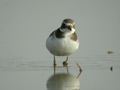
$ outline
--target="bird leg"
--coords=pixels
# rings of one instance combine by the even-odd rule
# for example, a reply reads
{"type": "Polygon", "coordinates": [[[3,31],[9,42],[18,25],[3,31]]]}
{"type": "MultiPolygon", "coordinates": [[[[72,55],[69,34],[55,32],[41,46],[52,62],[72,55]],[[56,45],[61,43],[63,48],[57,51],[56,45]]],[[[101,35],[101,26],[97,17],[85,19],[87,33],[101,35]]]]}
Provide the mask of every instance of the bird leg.
{"type": "Polygon", "coordinates": [[[56,64],[57,66],[55,57],[54,55],[54,60],[53,65],[56,66],[56,64]]]}

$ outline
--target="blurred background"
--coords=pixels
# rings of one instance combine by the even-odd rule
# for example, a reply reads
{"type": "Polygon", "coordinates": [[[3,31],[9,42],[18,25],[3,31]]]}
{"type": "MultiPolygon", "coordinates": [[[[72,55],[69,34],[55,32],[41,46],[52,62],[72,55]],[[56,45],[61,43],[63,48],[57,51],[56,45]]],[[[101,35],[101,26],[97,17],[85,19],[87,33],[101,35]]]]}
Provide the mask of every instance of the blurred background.
{"type": "Polygon", "coordinates": [[[59,27],[60,27],[62,20],[66,18],[70,18],[74,20],[75,20],[76,26],[76,31],[79,38],[80,44],[79,50],[72,55],[71,57],[73,57],[80,56],[80,57],[84,56],[99,55],[107,53],[108,50],[114,51],[116,54],[120,54],[120,4],[120,0],[67,0],[48,0],[50,1],[42,0],[0,0],[0,58],[1,60],[8,59],[38,59],[48,57],[52,57],[50,53],[47,50],[45,45],[46,41],[46,40],[51,32],[59,27]]]}
{"type": "MultiPolygon", "coordinates": [[[[80,90],[120,90],[120,32],[120,0],[0,0],[0,90],[47,90],[46,84],[50,77],[54,74],[53,63],[53,57],[46,48],[46,40],[52,31],[60,27],[61,24],[64,18],[72,18],[75,22],[76,32],[79,38],[80,45],[78,50],[74,54],[70,55],[68,68],[69,73],[75,77],[79,74],[79,69],[76,64],[76,62],[80,65],[83,70],[81,74],[79,79],[80,85],[80,90]]],[[[57,58],[57,64],[56,73],[66,73],[66,67],[63,67],[62,63],[67,57],[57,58]]],[[[64,77],[63,80],[64,82],[64,77]]]]}

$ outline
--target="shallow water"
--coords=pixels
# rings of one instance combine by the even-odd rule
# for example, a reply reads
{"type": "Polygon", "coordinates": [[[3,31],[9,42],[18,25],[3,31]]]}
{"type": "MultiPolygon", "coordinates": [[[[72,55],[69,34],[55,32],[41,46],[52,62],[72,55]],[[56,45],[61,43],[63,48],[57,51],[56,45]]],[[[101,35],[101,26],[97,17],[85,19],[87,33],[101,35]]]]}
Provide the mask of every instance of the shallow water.
{"type": "Polygon", "coordinates": [[[0,90],[52,90],[56,89],[67,90],[71,89],[76,90],[78,89],[83,90],[120,90],[120,30],[120,0],[69,0],[69,2],[66,0],[59,0],[61,1],[52,0],[48,1],[44,0],[0,0],[0,90]],[[62,66],[62,63],[65,59],[65,57],[56,57],[57,61],[57,66],[55,69],[53,66],[53,57],[45,47],[45,43],[47,38],[53,30],[55,30],[60,27],[62,20],[68,18],[74,19],[76,28],[76,32],[79,38],[80,46],[78,50],[74,54],[69,57],[69,63],[68,68],[62,66]],[[80,73],[79,69],[76,63],[80,64],[83,71],[80,73]]]}
{"type": "MultiPolygon", "coordinates": [[[[62,60],[57,60],[57,65],[55,69],[52,65],[52,57],[48,58],[44,58],[40,60],[30,60],[20,59],[0,60],[0,90],[79,90],[80,87],[80,90],[119,90],[120,88],[120,84],[119,86],[120,80],[120,56],[118,55],[109,55],[105,54],[107,55],[96,56],[80,57],[70,57],[69,59],[69,63],[68,67],[63,67],[61,63],[62,63],[62,60]],[[83,71],[80,73],[78,66],[77,67],[76,62],[79,63],[83,71]]],[[[60,59],[62,58],[57,58],[60,59]]]]}

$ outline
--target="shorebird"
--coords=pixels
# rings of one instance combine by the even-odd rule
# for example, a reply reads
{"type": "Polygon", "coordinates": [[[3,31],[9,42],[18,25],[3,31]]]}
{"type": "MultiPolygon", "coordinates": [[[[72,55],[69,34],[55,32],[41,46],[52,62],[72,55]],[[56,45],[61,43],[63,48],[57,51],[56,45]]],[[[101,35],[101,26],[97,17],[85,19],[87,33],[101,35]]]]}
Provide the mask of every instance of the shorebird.
{"type": "Polygon", "coordinates": [[[67,56],[66,61],[63,62],[63,65],[67,65],[68,63],[68,56],[75,52],[78,48],[79,47],[79,43],[77,35],[75,31],[75,24],[74,20],[70,19],[64,19],[62,22],[61,26],[56,30],[55,30],[51,33],[46,41],[46,46],[50,53],[53,54],[54,58],[54,66],[56,65],[56,61],[55,56],[67,56]]]}

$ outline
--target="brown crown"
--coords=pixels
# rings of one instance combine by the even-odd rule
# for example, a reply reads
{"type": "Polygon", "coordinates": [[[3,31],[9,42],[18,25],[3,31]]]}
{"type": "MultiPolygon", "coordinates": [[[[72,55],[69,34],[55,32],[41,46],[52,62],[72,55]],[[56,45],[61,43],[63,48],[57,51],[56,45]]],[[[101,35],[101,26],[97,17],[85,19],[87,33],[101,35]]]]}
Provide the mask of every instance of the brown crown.
{"type": "Polygon", "coordinates": [[[72,23],[73,25],[74,21],[75,20],[69,19],[64,19],[63,22],[68,23],[72,23]]]}

